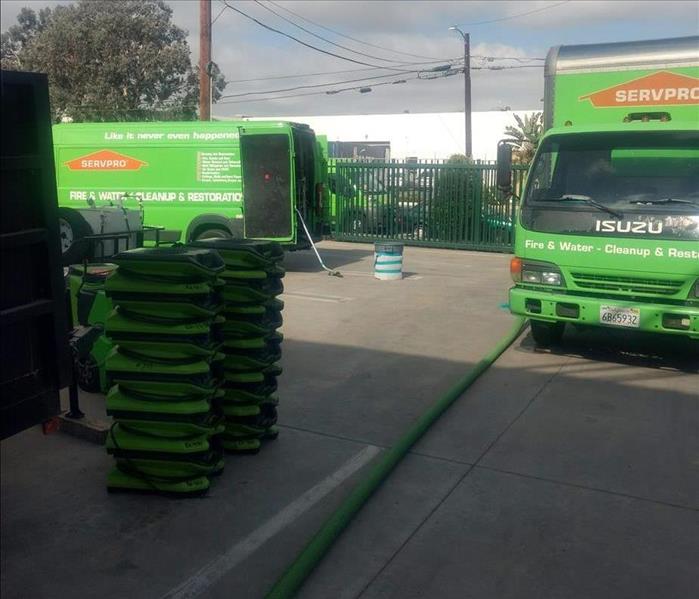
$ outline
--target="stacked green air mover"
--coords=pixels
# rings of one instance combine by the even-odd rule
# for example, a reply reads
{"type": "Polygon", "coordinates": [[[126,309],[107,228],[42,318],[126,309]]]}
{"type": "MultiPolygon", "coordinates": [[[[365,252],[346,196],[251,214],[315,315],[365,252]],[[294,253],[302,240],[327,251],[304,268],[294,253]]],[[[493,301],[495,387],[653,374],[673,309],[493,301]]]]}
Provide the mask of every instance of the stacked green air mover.
{"type": "Polygon", "coordinates": [[[225,431],[222,437],[224,447],[227,451],[243,453],[256,453],[260,448],[262,440],[276,438],[277,400],[275,393],[277,388],[277,376],[283,371],[277,364],[281,357],[282,336],[277,330],[282,323],[283,302],[276,297],[283,292],[283,251],[279,243],[247,240],[208,239],[194,242],[191,247],[212,249],[219,253],[225,264],[225,269],[221,275],[225,282],[223,293],[225,322],[223,326],[224,380],[223,408],[225,416],[225,431]]]}
{"type": "Polygon", "coordinates": [[[142,248],[118,254],[114,259],[119,269],[105,282],[105,290],[115,307],[106,321],[106,333],[115,346],[107,359],[106,370],[111,386],[107,396],[107,411],[115,421],[107,440],[107,450],[116,458],[116,466],[108,476],[108,489],[190,494],[204,493],[209,488],[209,478],[223,469],[223,452],[218,435],[224,431],[221,408],[222,342],[222,280],[217,277],[224,269],[223,261],[215,251],[174,246],[170,248],[142,248]]]}

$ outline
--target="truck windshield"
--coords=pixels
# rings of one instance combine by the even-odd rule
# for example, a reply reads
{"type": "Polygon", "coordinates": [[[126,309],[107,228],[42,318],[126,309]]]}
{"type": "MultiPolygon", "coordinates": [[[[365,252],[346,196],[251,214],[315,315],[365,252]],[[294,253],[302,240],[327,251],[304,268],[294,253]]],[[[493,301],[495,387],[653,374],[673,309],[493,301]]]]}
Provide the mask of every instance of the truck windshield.
{"type": "Polygon", "coordinates": [[[638,212],[672,214],[699,214],[699,132],[655,132],[637,133],[629,132],[608,134],[577,134],[554,136],[543,142],[531,173],[524,204],[532,207],[545,205],[549,208],[580,211],[591,211],[596,209],[589,200],[622,214],[638,212]]]}
{"type": "Polygon", "coordinates": [[[581,133],[552,136],[543,141],[529,177],[520,215],[521,225],[527,230],[575,235],[695,240],[699,239],[699,132],[663,132],[581,133]]]}

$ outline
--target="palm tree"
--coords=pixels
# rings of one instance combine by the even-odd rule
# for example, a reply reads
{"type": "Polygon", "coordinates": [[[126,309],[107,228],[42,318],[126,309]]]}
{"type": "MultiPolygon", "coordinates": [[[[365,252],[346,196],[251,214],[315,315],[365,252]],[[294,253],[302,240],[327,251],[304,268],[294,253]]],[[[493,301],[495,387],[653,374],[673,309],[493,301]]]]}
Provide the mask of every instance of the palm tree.
{"type": "Polygon", "coordinates": [[[510,142],[515,148],[513,155],[513,162],[521,164],[527,164],[531,162],[543,132],[543,112],[539,112],[529,115],[525,115],[524,121],[516,114],[513,115],[518,126],[507,126],[505,130],[505,134],[510,136],[506,141],[510,142]]]}

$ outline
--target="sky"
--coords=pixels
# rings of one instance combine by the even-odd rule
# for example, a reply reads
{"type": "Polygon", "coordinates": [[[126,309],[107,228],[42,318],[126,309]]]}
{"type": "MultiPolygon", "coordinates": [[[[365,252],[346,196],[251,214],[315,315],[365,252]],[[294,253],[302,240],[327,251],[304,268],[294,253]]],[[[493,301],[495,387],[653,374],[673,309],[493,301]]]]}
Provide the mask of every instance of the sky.
{"type": "MultiPolygon", "coordinates": [[[[692,1],[583,0],[555,1],[360,1],[252,1],[228,0],[228,4],[261,22],[326,51],[344,56],[347,60],[324,54],[266,29],[225,5],[222,0],[212,0],[213,30],[213,58],[229,82],[224,94],[228,96],[213,107],[213,115],[222,117],[249,116],[413,113],[464,111],[463,76],[460,72],[446,78],[423,69],[450,63],[458,70],[457,60],[463,60],[463,43],[460,33],[448,29],[455,24],[471,36],[472,110],[533,110],[542,108],[543,86],[543,61],[549,48],[557,45],[665,38],[699,34],[699,3],[692,1]],[[345,48],[329,44],[273,14],[270,10],[345,48]],[[363,93],[353,87],[371,87],[371,91],[363,93]],[[288,89],[320,84],[328,85],[312,88],[288,89]],[[375,79],[348,82],[370,77],[375,79]]],[[[188,31],[193,60],[198,61],[198,0],[169,0],[175,24],[188,31]]],[[[13,24],[21,7],[39,8],[68,2],[2,0],[0,4],[2,31],[13,24]]]]}

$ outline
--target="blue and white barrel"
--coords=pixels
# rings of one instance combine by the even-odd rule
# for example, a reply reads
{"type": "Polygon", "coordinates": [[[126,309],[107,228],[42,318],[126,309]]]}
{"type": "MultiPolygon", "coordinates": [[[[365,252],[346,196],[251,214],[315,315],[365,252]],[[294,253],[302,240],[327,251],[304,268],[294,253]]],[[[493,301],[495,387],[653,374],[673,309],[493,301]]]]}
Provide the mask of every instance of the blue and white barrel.
{"type": "Polygon", "coordinates": [[[395,280],[402,279],[403,247],[403,243],[397,242],[375,242],[374,276],[378,279],[383,280],[395,280]]]}

